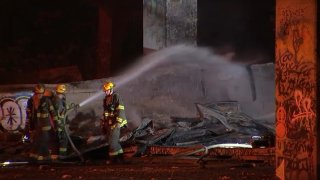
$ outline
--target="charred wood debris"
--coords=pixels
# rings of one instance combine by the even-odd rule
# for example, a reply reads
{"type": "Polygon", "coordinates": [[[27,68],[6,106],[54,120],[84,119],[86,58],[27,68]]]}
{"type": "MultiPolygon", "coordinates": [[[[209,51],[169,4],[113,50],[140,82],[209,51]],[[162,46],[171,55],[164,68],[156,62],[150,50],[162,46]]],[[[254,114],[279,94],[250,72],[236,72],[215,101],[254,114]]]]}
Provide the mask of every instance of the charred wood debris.
{"type": "MultiPolygon", "coordinates": [[[[198,112],[198,116],[193,118],[175,117],[170,117],[175,126],[165,129],[155,129],[152,120],[148,118],[144,118],[138,127],[122,136],[120,141],[126,153],[136,157],[152,155],[202,155],[202,158],[209,155],[208,150],[216,148],[273,148],[275,141],[275,132],[274,127],[264,124],[258,122],[241,111],[239,103],[235,101],[225,101],[208,104],[195,104],[198,112]]],[[[109,145],[102,138],[91,139],[92,142],[88,143],[88,140],[78,136],[71,136],[72,140],[82,154],[87,156],[100,158],[106,155],[105,150],[109,145]]],[[[7,144],[0,147],[0,156],[5,153],[10,154],[24,154],[31,145],[27,143],[15,142],[16,143],[7,144]]],[[[68,158],[73,159],[78,155],[70,148],[68,158]]]]}
{"type": "Polygon", "coordinates": [[[177,153],[181,154],[190,155],[199,151],[204,151],[213,148],[270,148],[274,147],[275,139],[275,131],[272,125],[263,124],[256,121],[252,118],[241,111],[239,103],[235,101],[224,101],[204,105],[200,104],[195,104],[198,112],[198,117],[193,118],[171,117],[172,122],[177,126],[171,128],[154,131],[152,120],[145,118],[142,122],[140,126],[130,133],[124,136],[120,139],[123,144],[136,144],[138,147],[134,155],[136,156],[152,154],[176,154],[173,152],[163,151],[160,150],[166,148],[174,152],[174,148],[178,148],[177,153]]]}

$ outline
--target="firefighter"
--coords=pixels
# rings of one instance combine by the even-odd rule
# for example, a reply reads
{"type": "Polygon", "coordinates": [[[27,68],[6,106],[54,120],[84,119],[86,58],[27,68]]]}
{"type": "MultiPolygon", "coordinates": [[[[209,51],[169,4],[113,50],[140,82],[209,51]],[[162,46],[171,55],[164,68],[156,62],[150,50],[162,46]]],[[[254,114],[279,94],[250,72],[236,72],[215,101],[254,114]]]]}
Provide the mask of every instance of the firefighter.
{"type": "Polygon", "coordinates": [[[106,164],[116,163],[120,163],[124,162],[123,155],[123,150],[121,146],[119,141],[120,139],[120,129],[127,126],[127,122],[125,114],[125,109],[121,98],[119,94],[115,93],[113,90],[115,86],[113,82],[108,82],[103,85],[103,89],[106,95],[103,101],[104,114],[103,117],[102,122],[101,124],[103,129],[102,129],[106,136],[109,146],[109,159],[106,164]]]}
{"type": "MultiPolygon", "coordinates": [[[[51,126],[52,127],[53,127],[50,131],[50,135],[49,150],[51,155],[51,159],[55,161],[58,160],[59,154],[58,147],[59,149],[58,142],[58,137],[56,132],[57,132],[58,127],[57,126],[62,123],[61,122],[59,119],[55,122],[56,121],[52,118],[54,117],[50,115],[49,118],[51,126]]],[[[48,98],[53,104],[54,96],[55,98],[54,93],[51,89],[45,88],[43,95],[44,98],[48,98]]],[[[56,113],[58,112],[56,111],[55,111],[56,113]]]]}
{"type": "Polygon", "coordinates": [[[37,84],[34,89],[34,95],[28,100],[27,105],[26,112],[27,114],[26,129],[30,135],[31,139],[32,146],[31,148],[30,157],[38,161],[56,159],[55,155],[51,156],[50,148],[50,144],[54,138],[55,134],[55,126],[59,125],[58,119],[51,100],[48,96],[45,96],[45,86],[42,84],[37,84]],[[51,116],[53,123],[50,120],[50,116],[51,116]]]}
{"type": "Polygon", "coordinates": [[[65,84],[58,84],[56,87],[56,93],[53,102],[55,108],[57,112],[59,121],[61,122],[59,127],[57,127],[57,132],[59,148],[59,158],[62,159],[67,155],[67,151],[68,141],[66,133],[64,126],[66,125],[66,113],[69,108],[69,107],[66,102],[66,97],[65,93],[67,89],[65,84]]]}

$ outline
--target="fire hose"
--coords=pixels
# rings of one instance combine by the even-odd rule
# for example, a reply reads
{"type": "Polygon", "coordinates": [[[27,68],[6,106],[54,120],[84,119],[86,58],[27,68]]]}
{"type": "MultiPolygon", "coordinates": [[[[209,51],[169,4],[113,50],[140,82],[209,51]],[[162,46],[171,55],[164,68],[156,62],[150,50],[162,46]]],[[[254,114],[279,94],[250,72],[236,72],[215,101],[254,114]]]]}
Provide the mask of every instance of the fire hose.
{"type": "Polygon", "coordinates": [[[69,113],[73,110],[78,111],[76,110],[80,107],[79,105],[75,105],[73,102],[70,106],[70,109],[68,109],[63,119],[64,130],[67,137],[68,141],[70,144],[73,150],[78,156],[81,160],[83,163],[84,161],[84,159],[81,153],[76,147],[73,142],[70,136],[70,134],[69,130],[66,125],[66,118],[69,113]]]}

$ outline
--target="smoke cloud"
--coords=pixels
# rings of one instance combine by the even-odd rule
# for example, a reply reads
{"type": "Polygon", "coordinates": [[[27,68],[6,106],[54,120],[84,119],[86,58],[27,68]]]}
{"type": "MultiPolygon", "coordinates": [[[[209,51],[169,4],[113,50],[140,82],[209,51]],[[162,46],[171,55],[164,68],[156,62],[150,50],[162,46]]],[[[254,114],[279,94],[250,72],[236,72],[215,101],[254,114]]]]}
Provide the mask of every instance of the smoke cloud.
{"type": "Polygon", "coordinates": [[[170,116],[192,117],[196,116],[196,109],[193,103],[208,103],[216,101],[252,101],[252,95],[249,75],[245,65],[233,63],[226,57],[216,55],[209,49],[183,45],[178,45],[161,50],[144,57],[136,64],[120,75],[114,78],[117,85],[117,89],[123,97],[126,105],[126,109],[129,121],[137,125],[143,117],[153,118],[159,125],[169,125],[170,116]]]}

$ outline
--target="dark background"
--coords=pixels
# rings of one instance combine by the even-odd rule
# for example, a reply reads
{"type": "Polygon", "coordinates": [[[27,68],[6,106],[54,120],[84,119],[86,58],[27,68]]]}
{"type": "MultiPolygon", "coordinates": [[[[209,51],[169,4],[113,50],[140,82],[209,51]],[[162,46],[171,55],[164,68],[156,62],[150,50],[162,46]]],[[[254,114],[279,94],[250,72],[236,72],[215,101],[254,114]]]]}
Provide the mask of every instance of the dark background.
{"type": "Polygon", "coordinates": [[[94,72],[95,48],[97,32],[97,7],[94,3],[84,0],[54,0],[1,0],[0,5],[0,59],[1,72],[12,74],[12,72],[23,73],[29,74],[33,72],[52,68],[76,65],[81,71],[87,73],[82,73],[85,79],[90,78],[94,72]]]}
{"type": "MultiPolygon", "coordinates": [[[[97,52],[99,16],[99,6],[105,6],[111,2],[112,20],[111,66],[105,69],[111,69],[110,76],[114,75],[133,62],[137,57],[142,55],[143,49],[143,38],[149,37],[142,37],[143,28],[142,23],[142,0],[129,1],[84,0],[0,0],[0,84],[25,83],[36,83],[40,81],[44,83],[55,83],[67,81],[86,80],[100,78],[97,74],[99,63],[97,52]],[[62,75],[58,77],[51,77],[54,73],[62,75]]],[[[231,51],[235,53],[234,61],[249,61],[253,63],[274,62],[274,30],[275,0],[266,0],[262,1],[248,0],[198,0],[197,45],[202,46],[209,46],[222,53],[231,51]]]]}
{"type": "Polygon", "coordinates": [[[251,61],[251,63],[259,63],[274,62],[275,36],[275,0],[198,0],[198,29],[197,34],[199,46],[207,46],[214,47],[217,51],[226,52],[233,51],[235,54],[234,61],[251,61]]]}

